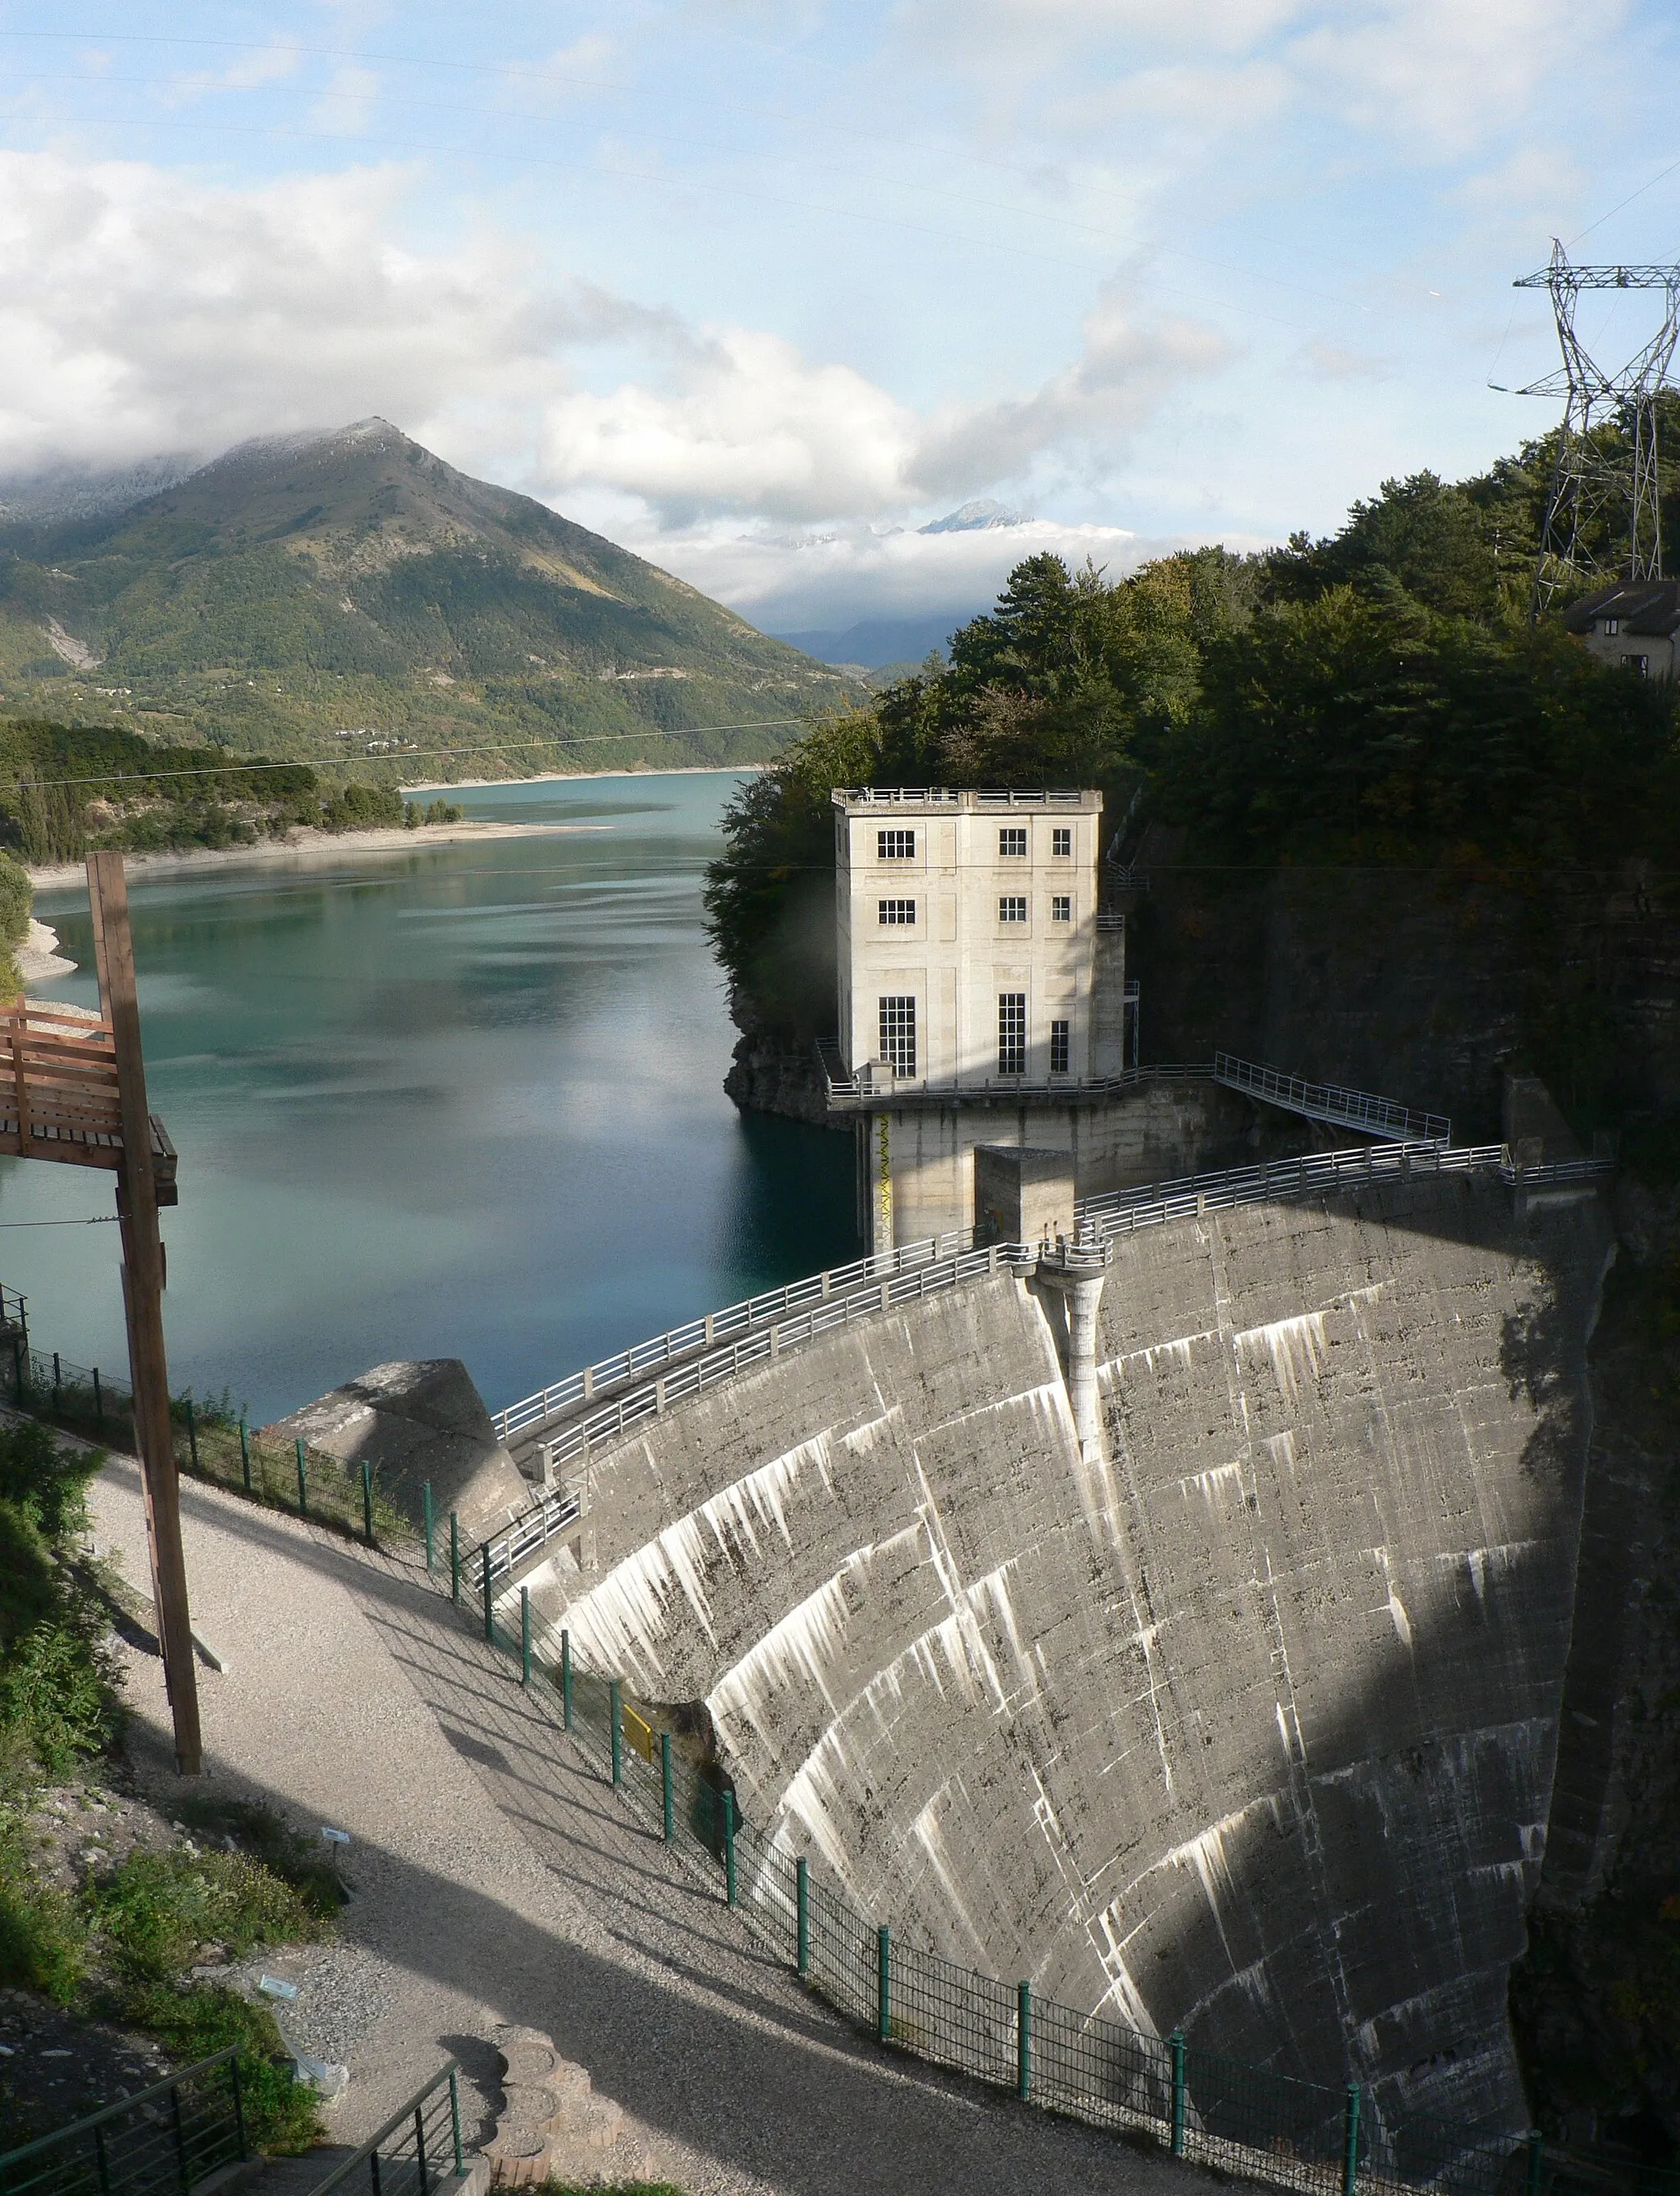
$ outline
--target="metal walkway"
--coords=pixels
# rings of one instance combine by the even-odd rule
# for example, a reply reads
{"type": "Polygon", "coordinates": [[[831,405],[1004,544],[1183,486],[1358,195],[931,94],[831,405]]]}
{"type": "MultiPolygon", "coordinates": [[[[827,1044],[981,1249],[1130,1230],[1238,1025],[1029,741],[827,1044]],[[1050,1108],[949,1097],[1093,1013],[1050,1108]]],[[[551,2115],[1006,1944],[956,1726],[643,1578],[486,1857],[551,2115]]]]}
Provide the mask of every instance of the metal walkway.
{"type": "Polygon", "coordinates": [[[1215,1054],[1213,1079],[1248,1096],[1310,1119],[1343,1127],[1386,1141],[1448,1144],[1452,1137],[1448,1118],[1412,1112],[1397,1101],[1338,1086],[1317,1084],[1221,1052],[1215,1054]]]}

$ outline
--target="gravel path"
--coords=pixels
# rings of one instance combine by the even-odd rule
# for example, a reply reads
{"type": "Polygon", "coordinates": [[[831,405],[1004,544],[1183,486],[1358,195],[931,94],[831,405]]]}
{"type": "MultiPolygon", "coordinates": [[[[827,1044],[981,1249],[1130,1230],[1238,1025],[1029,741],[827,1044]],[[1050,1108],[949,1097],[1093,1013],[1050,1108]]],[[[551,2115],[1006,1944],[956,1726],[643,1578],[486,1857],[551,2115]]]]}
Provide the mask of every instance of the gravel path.
{"type": "MultiPolygon", "coordinates": [[[[489,2030],[505,2021],[545,2030],[626,2113],[626,2135],[605,2163],[611,2179],[668,2179],[696,2196],[827,2196],[843,2187],[899,2196],[1063,2196],[1070,2191],[1184,2196],[1197,2172],[884,2053],[813,2002],[701,1881],[634,1823],[558,1729],[558,1717],[415,1571],[207,1487],[182,1484],[194,1625],[228,1667],[200,1673],[207,1768],[216,1789],[265,1800],[311,1833],[323,1823],[352,1834],[343,1873],[354,1894],[334,1946],[281,1956],[267,1968],[300,1985],[286,2025],[351,2067],[351,2091],[329,2111],[334,2142],[361,2141],[450,2053],[461,2060],[469,2114],[496,2101],[489,2030]]],[[[138,1773],[160,1794],[174,1783],[159,1664],[127,1649],[138,1773]]],[[[130,1578],[147,1576],[137,1468],[116,1458],[94,1491],[100,1538],[122,1549],[130,1578]]]]}

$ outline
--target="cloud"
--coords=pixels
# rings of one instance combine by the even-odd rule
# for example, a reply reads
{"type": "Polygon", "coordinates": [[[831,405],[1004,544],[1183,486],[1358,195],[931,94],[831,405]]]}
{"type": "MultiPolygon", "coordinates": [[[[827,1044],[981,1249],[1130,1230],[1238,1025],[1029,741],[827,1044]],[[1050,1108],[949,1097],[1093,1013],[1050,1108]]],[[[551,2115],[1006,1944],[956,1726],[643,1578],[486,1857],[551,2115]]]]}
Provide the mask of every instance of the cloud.
{"type": "Polygon", "coordinates": [[[1111,456],[1177,386],[1214,373],[1233,355],[1229,344],[1208,325],[1177,316],[1141,324],[1118,283],[1109,283],[1084,322],[1082,355],[1029,396],[970,408],[942,420],[925,436],[910,471],[915,484],[927,494],[962,494],[995,481],[1020,477],[1047,451],[1101,460],[1111,456]]]}
{"type": "Polygon", "coordinates": [[[1298,356],[1302,367],[1318,379],[1343,382],[1392,380],[1394,370],[1389,360],[1360,354],[1316,339],[1305,345],[1298,356]]]}
{"type": "Polygon", "coordinates": [[[174,78],[168,90],[174,101],[183,101],[217,92],[256,90],[289,78],[297,73],[303,54],[297,43],[278,41],[243,54],[223,69],[197,71],[174,78]]]}
{"type": "Polygon", "coordinates": [[[1544,78],[1562,67],[1573,67],[1619,25],[1625,11],[1621,0],[1352,0],[1290,43],[1288,58],[1309,86],[1338,96],[1345,118],[1361,130],[1423,133],[1425,151],[1448,155],[1474,149],[1487,127],[1515,122],[1528,111],[1544,78]]]}
{"type": "MultiPolygon", "coordinates": [[[[942,611],[967,616],[991,604],[1013,567],[1027,557],[1048,551],[1077,569],[1089,560],[1114,577],[1132,570],[1146,560],[1213,539],[1205,534],[1146,537],[1110,526],[1034,519],[1005,528],[929,535],[911,529],[846,526],[800,535],[762,529],[743,530],[715,525],[661,536],[626,537],[633,547],[773,632],[840,628],[865,617],[911,618],[942,611]]],[[[1263,546],[1247,536],[1226,538],[1235,550],[1263,546]]]]}
{"type": "MultiPolygon", "coordinates": [[[[450,249],[410,250],[394,241],[413,176],[399,167],[368,167],[236,192],[133,163],[78,164],[58,154],[0,153],[0,471],[14,477],[64,461],[118,466],[162,451],[212,454],[248,435],[326,427],[378,412],[452,459],[568,507],[602,498],[649,540],[731,517],[772,528],[841,523],[851,547],[803,559],[802,569],[943,573],[935,551],[875,546],[867,523],[924,517],[1037,470],[1051,477],[1113,465],[1141,423],[1186,379],[1214,371],[1227,355],[1220,338],[1194,322],[1142,319],[1117,284],[1103,290],[1085,322],[1077,357],[1023,394],[918,412],[848,363],[817,358],[764,329],[701,327],[596,285],[549,282],[505,234],[485,227],[450,249]]],[[[762,563],[763,546],[717,555],[762,563]]]]}
{"type": "Polygon", "coordinates": [[[307,118],[316,129],[334,136],[362,136],[367,131],[379,86],[377,76],[372,71],[348,63],[335,70],[321,95],[310,105],[307,118]]]}

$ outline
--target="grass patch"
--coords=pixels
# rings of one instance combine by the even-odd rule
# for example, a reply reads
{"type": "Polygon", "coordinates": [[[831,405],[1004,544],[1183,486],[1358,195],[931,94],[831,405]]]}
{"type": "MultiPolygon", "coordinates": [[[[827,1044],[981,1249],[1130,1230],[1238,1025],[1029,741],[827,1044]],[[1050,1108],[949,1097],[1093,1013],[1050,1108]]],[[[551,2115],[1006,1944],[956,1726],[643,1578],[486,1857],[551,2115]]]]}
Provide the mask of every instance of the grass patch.
{"type": "Polygon", "coordinates": [[[134,1854],[109,1878],[83,1894],[89,1928],[99,1938],[113,1972],[130,1984],[143,1985],[171,1979],[191,1967],[204,1949],[218,1945],[236,1960],[263,1945],[305,1940],[320,1934],[320,1916],[296,1889],[259,1861],[242,1853],[175,1851],[134,1854]]]}

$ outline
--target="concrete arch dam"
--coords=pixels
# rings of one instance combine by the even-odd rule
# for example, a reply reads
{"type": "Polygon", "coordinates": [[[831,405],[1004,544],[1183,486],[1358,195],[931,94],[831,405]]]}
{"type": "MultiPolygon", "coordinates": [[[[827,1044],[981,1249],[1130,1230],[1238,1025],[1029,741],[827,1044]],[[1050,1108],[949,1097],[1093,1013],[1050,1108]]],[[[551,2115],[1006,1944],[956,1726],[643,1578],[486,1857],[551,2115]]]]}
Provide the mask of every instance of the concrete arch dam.
{"type": "Polygon", "coordinates": [[[1497,1180],[1468,1176],[1210,1214],[1118,1241],[1099,1319],[1100,1441],[1077,1439],[1059,1350],[1060,1299],[1007,1272],[873,1316],[670,1410],[590,1460],[582,1569],[569,1550],[527,1576],[537,1606],[649,1701],[707,1702],[745,1815],[834,1881],[861,1910],[954,1961],[1286,2074],[1370,2082],[1386,2115],[1425,2110],[1521,2128],[1527,2118],[1506,2021],[1506,1983],[1544,1852],[1572,1616],[1591,1415],[1584,1358],[1612,1237],[1596,1196],[1519,1214],[1497,1180]]]}

